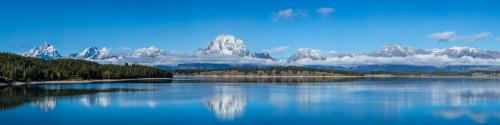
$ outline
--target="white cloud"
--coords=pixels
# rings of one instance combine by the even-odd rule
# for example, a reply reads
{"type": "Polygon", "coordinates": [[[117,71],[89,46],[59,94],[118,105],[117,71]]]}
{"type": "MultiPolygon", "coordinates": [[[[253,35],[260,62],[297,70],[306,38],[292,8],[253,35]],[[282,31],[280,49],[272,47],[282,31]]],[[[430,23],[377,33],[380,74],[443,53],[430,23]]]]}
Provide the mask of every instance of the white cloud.
{"type": "Polygon", "coordinates": [[[272,60],[266,59],[262,59],[249,57],[229,56],[209,56],[187,55],[179,55],[169,54],[169,55],[157,57],[158,58],[143,58],[145,59],[131,58],[137,60],[125,59],[125,60],[130,62],[131,61],[134,63],[146,65],[175,65],[189,63],[214,63],[235,64],[246,64],[250,63],[254,64],[275,65],[279,65],[279,61],[272,60]]]}
{"type": "MultiPolygon", "coordinates": [[[[274,12],[272,15],[272,17],[273,21],[288,20],[290,20],[299,17],[308,17],[309,14],[309,10],[305,9],[295,9],[289,8],[287,9],[279,10],[278,12],[274,12]]],[[[330,7],[322,7],[315,10],[316,13],[322,16],[326,16],[330,15],[335,12],[335,9],[330,7]]]]}
{"type": "Polygon", "coordinates": [[[162,55],[152,56],[133,56],[128,53],[124,53],[120,54],[116,54],[117,58],[104,59],[94,60],[89,60],[105,64],[123,64],[127,63],[132,64],[137,64],[153,66],[158,65],[166,65],[175,66],[179,64],[194,63],[201,63],[236,64],[247,64],[251,63],[251,64],[274,65],[281,65],[285,64],[283,60],[279,60],[263,59],[251,57],[228,56],[222,55],[216,55],[212,56],[208,55],[197,55],[193,53],[185,54],[187,53],[162,53],[162,55]]]}
{"type": "Polygon", "coordinates": [[[334,11],[335,13],[335,9],[333,8],[327,7],[324,7],[316,9],[316,12],[321,15],[323,16],[327,16],[333,13],[334,11]]]}
{"type": "Polygon", "coordinates": [[[473,41],[475,41],[487,38],[492,35],[491,34],[490,32],[483,32],[469,36],[464,37],[464,40],[473,41]]]}
{"type": "Polygon", "coordinates": [[[434,33],[432,35],[431,33],[430,38],[437,41],[450,41],[452,38],[456,36],[456,33],[454,32],[448,31],[444,31],[446,32],[434,33]]]}
{"type": "Polygon", "coordinates": [[[437,41],[446,42],[459,42],[466,41],[473,42],[487,38],[492,35],[491,34],[490,32],[482,32],[475,34],[467,36],[459,36],[454,32],[450,31],[446,31],[444,32],[434,33],[430,35],[430,38],[437,41]]]}
{"type": "Polygon", "coordinates": [[[277,12],[272,14],[273,21],[278,21],[284,19],[293,19],[295,17],[307,17],[308,15],[308,11],[304,9],[290,9],[292,8],[288,9],[281,10],[277,12]]]}
{"type": "Polygon", "coordinates": [[[273,21],[277,21],[281,19],[290,19],[294,16],[293,12],[294,14],[293,10],[294,11],[293,9],[283,9],[285,10],[281,10],[276,13],[274,13],[272,17],[273,17],[273,21]]]}
{"type": "Polygon", "coordinates": [[[290,48],[287,46],[278,46],[280,47],[271,48],[273,49],[263,50],[263,52],[274,53],[278,53],[283,52],[288,50],[290,48]]]}
{"type": "Polygon", "coordinates": [[[497,65],[500,63],[500,59],[484,59],[468,57],[455,58],[451,58],[447,56],[425,55],[419,55],[404,57],[377,57],[362,55],[357,56],[332,57],[330,57],[325,60],[300,60],[291,64],[294,65],[327,65],[340,66],[363,65],[386,64],[398,64],[411,65],[432,66],[436,66],[457,65],[497,65]]]}
{"type": "Polygon", "coordinates": [[[487,59],[475,58],[466,56],[458,58],[452,58],[447,56],[431,55],[418,55],[403,57],[377,57],[365,55],[343,56],[328,57],[324,60],[314,60],[307,58],[298,60],[291,63],[286,63],[286,60],[277,60],[261,59],[249,57],[229,56],[199,56],[191,54],[169,54],[164,56],[135,58],[132,57],[116,58],[105,60],[92,60],[102,63],[123,64],[126,62],[133,64],[150,65],[152,66],[157,65],[169,65],[174,66],[179,64],[192,63],[208,63],[231,64],[246,64],[251,63],[251,64],[274,65],[319,65],[342,66],[364,65],[385,64],[398,64],[409,65],[432,66],[462,65],[500,65],[500,58],[494,59],[487,59]]]}

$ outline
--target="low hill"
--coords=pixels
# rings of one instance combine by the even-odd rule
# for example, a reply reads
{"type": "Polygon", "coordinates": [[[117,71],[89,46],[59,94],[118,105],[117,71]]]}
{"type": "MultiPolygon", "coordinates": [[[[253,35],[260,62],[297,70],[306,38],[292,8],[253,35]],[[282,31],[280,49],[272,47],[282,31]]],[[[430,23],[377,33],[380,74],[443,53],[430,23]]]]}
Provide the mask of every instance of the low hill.
{"type": "Polygon", "coordinates": [[[178,76],[366,76],[370,77],[391,76],[461,76],[484,77],[500,77],[500,71],[478,70],[467,71],[461,70],[456,71],[454,70],[433,70],[425,71],[413,70],[404,66],[399,67],[391,65],[384,69],[384,66],[380,66],[379,70],[373,70],[359,71],[347,70],[337,67],[333,67],[330,69],[314,67],[315,66],[278,66],[256,67],[235,67],[223,69],[177,69],[173,70],[174,74],[178,76]],[[395,68],[394,70],[390,70],[390,68],[395,68]]]}
{"type": "Polygon", "coordinates": [[[342,71],[336,70],[326,70],[310,68],[305,67],[293,66],[268,66],[270,67],[242,68],[238,68],[218,69],[210,70],[188,69],[178,69],[174,71],[175,75],[184,76],[360,76],[364,75],[359,73],[353,72],[342,71]]]}

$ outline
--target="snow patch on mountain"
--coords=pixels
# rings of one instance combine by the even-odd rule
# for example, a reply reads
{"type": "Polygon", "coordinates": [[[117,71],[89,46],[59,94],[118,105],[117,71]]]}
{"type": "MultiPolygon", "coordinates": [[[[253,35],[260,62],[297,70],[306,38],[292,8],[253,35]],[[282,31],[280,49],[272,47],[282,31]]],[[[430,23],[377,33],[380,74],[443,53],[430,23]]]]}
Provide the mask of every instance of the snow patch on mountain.
{"type": "Polygon", "coordinates": [[[144,57],[153,58],[163,56],[167,55],[166,54],[164,50],[156,47],[154,46],[150,46],[152,47],[145,48],[141,48],[137,49],[131,53],[130,52],[129,57],[133,57],[137,58],[144,57]]]}
{"type": "Polygon", "coordinates": [[[111,49],[105,47],[101,48],[95,47],[91,47],[83,50],[79,53],[74,53],[69,56],[70,58],[83,59],[105,59],[112,58],[114,57],[111,52],[111,49]]]}
{"type": "Polygon", "coordinates": [[[299,48],[296,53],[292,55],[292,56],[288,58],[287,63],[291,63],[300,60],[308,59],[313,60],[322,60],[326,59],[325,57],[321,56],[320,51],[315,49],[307,48],[299,48]]]}
{"type": "Polygon", "coordinates": [[[447,56],[451,58],[455,58],[468,57],[484,59],[496,59],[500,58],[500,51],[482,50],[477,48],[461,47],[450,47],[452,48],[440,49],[434,49],[434,53],[437,55],[443,55],[447,56]]]}
{"type": "Polygon", "coordinates": [[[404,57],[418,55],[422,55],[429,54],[431,53],[427,51],[422,49],[417,49],[409,47],[402,46],[394,44],[390,44],[392,45],[386,45],[383,47],[369,54],[370,56],[379,57],[404,57]]]}

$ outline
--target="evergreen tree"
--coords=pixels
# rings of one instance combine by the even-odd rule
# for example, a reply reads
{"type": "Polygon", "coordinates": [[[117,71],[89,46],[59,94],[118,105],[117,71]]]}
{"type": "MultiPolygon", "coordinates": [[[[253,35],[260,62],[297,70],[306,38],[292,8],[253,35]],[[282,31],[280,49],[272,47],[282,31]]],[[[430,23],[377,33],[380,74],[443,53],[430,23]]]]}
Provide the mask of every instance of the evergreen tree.
{"type": "Polygon", "coordinates": [[[93,62],[83,60],[69,59],[47,60],[22,56],[10,53],[0,52],[0,76],[7,80],[28,81],[55,80],[77,80],[100,79],[119,79],[142,78],[172,78],[172,73],[168,71],[156,68],[134,64],[126,66],[115,65],[111,64],[100,64],[93,62]]]}

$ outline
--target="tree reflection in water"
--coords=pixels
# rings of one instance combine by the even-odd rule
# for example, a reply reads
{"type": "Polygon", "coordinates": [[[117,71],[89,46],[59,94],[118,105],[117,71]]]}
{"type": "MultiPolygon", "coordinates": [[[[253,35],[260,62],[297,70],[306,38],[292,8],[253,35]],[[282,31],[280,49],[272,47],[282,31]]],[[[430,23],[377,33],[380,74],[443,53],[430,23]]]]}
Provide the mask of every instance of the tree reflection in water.
{"type": "Polygon", "coordinates": [[[182,78],[177,78],[176,83],[311,83],[330,82],[343,82],[352,81],[363,80],[362,78],[358,77],[180,77],[182,78]]]}
{"type": "Polygon", "coordinates": [[[13,87],[4,89],[0,94],[0,110],[6,110],[15,108],[24,104],[31,103],[34,107],[38,107],[43,110],[47,112],[52,110],[56,107],[57,103],[57,99],[61,97],[66,97],[84,95],[92,96],[98,93],[115,92],[145,91],[144,90],[121,88],[97,89],[79,89],[67,88],[49,89],[41,87],[35,86],[23,86],[21,87],[13,87]]]}

